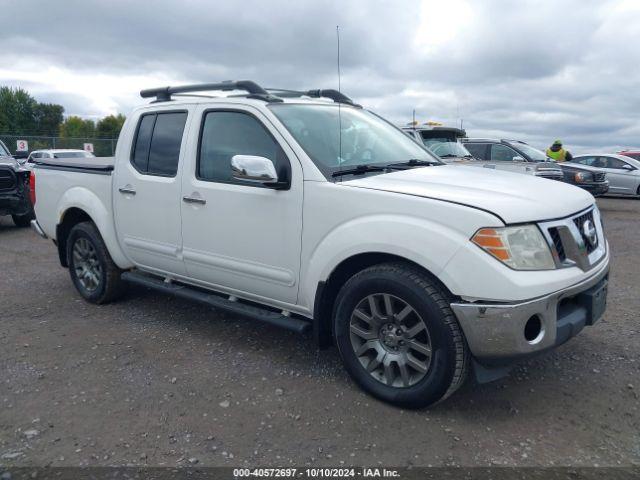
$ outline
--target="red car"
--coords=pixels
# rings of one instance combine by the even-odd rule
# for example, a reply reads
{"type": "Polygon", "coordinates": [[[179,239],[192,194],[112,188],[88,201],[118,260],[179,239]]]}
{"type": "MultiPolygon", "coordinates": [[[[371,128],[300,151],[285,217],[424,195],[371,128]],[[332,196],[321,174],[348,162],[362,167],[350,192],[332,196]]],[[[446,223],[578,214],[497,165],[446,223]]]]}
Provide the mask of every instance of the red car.
{"type": "Polygon", "coordinates": [[[617,154],[627,156],[632,158],[636,160],[640,160],[640,150],[625,150],[617,152],[617,154]]]}

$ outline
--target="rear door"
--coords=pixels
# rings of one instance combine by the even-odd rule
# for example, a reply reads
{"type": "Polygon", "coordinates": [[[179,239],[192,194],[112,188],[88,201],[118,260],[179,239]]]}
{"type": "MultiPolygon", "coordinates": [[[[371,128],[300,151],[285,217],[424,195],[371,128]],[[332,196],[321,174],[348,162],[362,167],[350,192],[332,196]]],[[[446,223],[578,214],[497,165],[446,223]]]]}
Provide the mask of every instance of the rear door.
{"type": "Polygon", "coordinates": [[[178,109],[168,107],[142,113],[135,119],[136,127],[129,140],[123,138],[123,145],[132,145],[131,149],[118,151],[114,182],[114,212],[118,237],[123,249],[132,262],[141,267],[163,273],[184,274],[185,269],[180,250],[182,241],[181,230],[181,170],[179,166],[184,154],[189,115],[187,107],[178,109]]]}
{"type": "Polygon", "coordinates": [[[228,293],[246,294],[247,298],[266,299],[292,304],[297,301],[302,227],[303,179],[301,166],[293,151],[262,112],[252,107],[231,104],[227,107],[212,108],[200,107],[192,136],[198,140],[190,142],[189,161],[184,166],[182,211],[183,227],[183,253],[188,276],[194,280],[228,293]],[[280,179],[289,177],[290,189],[275,190],[259,184],[243,182],[232,178],[230,162],[233,155],[255,155],[272,159],[280,179]]]}

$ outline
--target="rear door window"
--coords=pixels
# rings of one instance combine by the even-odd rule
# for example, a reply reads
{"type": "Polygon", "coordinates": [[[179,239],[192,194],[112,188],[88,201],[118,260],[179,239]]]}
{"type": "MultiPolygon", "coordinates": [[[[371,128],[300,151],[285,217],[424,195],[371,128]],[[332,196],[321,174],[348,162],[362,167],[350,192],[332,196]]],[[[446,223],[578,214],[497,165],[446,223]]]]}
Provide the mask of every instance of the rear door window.
{"type": "Polygon", "coordinates": [[[138,171],[145,174],[171,177],[176,175],[178,166],[181,144],[188,112],[162,112],[143,115],[140,120],[132,153],[131,162],[138,171]]]}

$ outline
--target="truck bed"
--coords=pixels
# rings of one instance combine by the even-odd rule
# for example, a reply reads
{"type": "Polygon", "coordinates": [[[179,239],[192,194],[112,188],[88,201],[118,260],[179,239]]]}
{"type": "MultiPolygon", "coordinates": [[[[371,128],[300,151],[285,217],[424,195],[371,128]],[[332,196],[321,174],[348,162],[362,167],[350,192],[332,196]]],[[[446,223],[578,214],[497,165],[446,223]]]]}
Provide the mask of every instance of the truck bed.
{"type": "Polygon", "coordinates": [[[81,207],[104,232],[113,231],[112,205],[112,175],[114,166],[113,157],[97,157],[95,158],[59,159],[40,159],[33,166],[32,172],[36,188],[36,198],[35,209],[37,220],[46,234],[52,239],[56,239],[56,225],[62,220],[61,214],[71,207],[81,207]]]}
{"type": "Polygon", "coordinates": [[[53,159],[38,159],[34,162],[37,168],[74,171],[85,171],[88,173],[111,172],[114,168],[114,157],[96,157],[92,158],[75,158],[53,159]]]}

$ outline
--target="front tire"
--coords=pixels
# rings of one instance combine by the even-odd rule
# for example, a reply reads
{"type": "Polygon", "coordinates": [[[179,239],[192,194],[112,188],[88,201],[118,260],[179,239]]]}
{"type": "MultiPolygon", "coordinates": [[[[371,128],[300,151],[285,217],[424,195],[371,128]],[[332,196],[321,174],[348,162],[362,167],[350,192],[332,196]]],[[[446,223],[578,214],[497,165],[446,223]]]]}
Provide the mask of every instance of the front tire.
{"type": "Polygon", "coordinates": [[[30,225],[30,223],[35,217],[32,211],[31,211],[26,214],[22,215],[12,215],[12,219],[14,223],[17,227],[23,228],[31,226],[30,225]]]}
{"type": "Polygon", "coordinates": [[[122,272],[114,263],[98,230],[92,222],[80,222],[72,228],[67,239],[67,256],[70,274],[72,280],[76,288],[83,298],[91,303],[100,304],[107,303],[121,296],[124,290],[124,284],[120,277],[122,272]]]}
{"type": "Polygon", "coordinates": [[[388,263],[370,267],[358,273],[345,283],[337,297],[334,318],[335,339],[346,369],[357,384],[370,394],[388,403],[407,408],[422,408],[447,398],[462,385],[467,375],[469,360],[469,354],[462,332],[444,294],[431,279],[417,268],[400,263],[388,263]]]}

